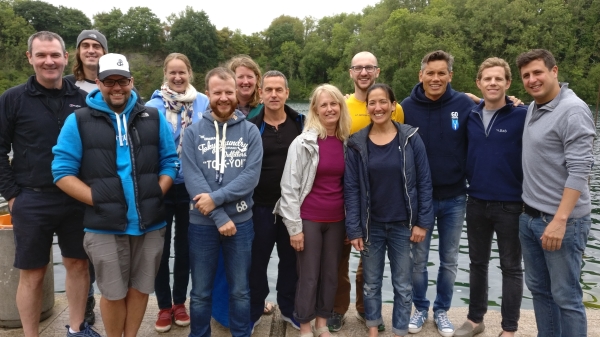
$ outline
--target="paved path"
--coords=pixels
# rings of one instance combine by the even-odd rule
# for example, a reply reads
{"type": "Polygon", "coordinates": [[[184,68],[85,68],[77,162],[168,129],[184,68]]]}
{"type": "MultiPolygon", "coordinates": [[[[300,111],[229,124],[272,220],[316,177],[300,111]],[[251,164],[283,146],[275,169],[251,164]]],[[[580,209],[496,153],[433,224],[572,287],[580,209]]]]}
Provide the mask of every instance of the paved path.
{"type": "MultiPolygon", "coordinates": [[[[64,327],[68,322],[68,315],[66,298],[65,294],[56,294],[56,301],[53,315],[40,324],[40,337],[63,337],[67,334],[64,327]]],[[[261,323],[256,327],[253,337],[298,337],[300,333],[287,323],[281,320],[279,311],[277,309],[272,316],[263,316],[261,323]]],[[[143,323],[138,336],[142,337],[151,336],[155,337],[159,336],[164,337],[188,336],[190,328],[182,328],[175,326],[167,333],[158,333],[153,328],[158,309],[155,296],[151,296],[143,323]]],[[[341,331],[332,335],[338,337],[362,337],[367,336],[367,330],[363,323],[357,320],[353,306],[347,314],[346,323],[341,331]]],[[[520,328],[516,336],[525,337],[537,337],[533,310],[521,310],[520,328]]],[[[476,337],[496,337],[501,330],[500,325],[501,317],[499,311],[490,310],[485,319],[486,331],[476,337]]],[[[588,309],[588,337],[600,337],[600,310],[588,309]]],[[[467,307],[453,308],[448,315],[455,325],[461,326],[466,317],[467,307]]],[[[383,315],[387,330],[378,335],[382,337],[394,336],[391,332],[391,304],[383,304],[383,315]]],[[[429,319],[420,333],[408,336],[421,337],[440,337],[431,318],[429,319]]],[[[229,331],[213,321],[212,326],[212,337],[223,337],[230,336],[229,331]]],[[[22,329],[0,329],[0,337],[12,337],[23,336],[22,329]]],[[[98,305],[96,311],[97,320],[95,327],[100,334],[104,337],[104,330],[98,305]]],[[[99,303],[99,295],[97,295],[97,303],[99,303]]]]}

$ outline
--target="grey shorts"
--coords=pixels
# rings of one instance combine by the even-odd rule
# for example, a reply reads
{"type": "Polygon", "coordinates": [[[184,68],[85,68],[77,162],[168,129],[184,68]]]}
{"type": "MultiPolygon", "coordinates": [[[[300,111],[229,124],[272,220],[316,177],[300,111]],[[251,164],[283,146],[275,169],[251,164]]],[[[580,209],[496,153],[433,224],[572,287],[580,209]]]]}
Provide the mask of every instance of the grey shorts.
{"type": "Polygon", "coordinates": [[[95,269],[97,285],[103,297],[109,300],[119,300],[125,298],[130,287],[148,295],[154,291],[154,281],[159,267],[163,249],[166,227],[139,236],[102,234],[85,232],[84,247],[95,269]]]}

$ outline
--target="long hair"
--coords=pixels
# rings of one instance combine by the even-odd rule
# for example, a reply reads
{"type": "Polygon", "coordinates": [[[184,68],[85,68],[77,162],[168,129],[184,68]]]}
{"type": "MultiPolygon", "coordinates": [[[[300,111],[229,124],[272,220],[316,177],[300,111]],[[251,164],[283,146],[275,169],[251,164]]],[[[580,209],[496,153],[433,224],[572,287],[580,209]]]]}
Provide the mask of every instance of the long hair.
{"type": "Polygon", "coordinates": [[[234,74],[238,67],[243,66],[251,70],[255,74],[256,78],[256,83],[251,101],[249,103],[250,107],[256,107],[260,102],[260,97],[258,89],[260,83],[262,78],[260,69],[257,63],[248,55],[242,54],[235,56],[228,62],[226,67],[230,69],[234,74]]]}
{"type": "Polygon", "coordinates": [[[320,121],[317,112],[317,107],[318,101],[321,95],[328,95],[338,103],[340,107],[340,117],[337,123],[335,137],[342,141],[346,141],[349,137],[351,124],[351,120],[345,100],[342,94],[338,88],[329,84],[323,84],[314,89],[311,95],[309,109],[305,125],[305,130],[313,129],[317,131],[319,138],[324,139],[327,137],[327,131],[320,121]]]}

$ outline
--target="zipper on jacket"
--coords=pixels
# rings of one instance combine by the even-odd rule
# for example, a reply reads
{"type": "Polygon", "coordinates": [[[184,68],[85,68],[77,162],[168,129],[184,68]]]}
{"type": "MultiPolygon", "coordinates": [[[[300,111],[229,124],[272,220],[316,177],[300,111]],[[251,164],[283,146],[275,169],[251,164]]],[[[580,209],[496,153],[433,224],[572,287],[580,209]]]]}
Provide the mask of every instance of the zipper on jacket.
{"type": "Polygon", "coordinates": [[[402,170],[404,181],[404,183],[405,193],[408,199],[409,211],[409,230],[412,229],[412,223],[413,213],[410,196],[408,192],[408,187],[406,181],[406,146],[409,140],[418,130],[418,128],[415,128],[413,133],[407,135],[405,143],[403,147],[403,166],[402,170]]]}
{"type": "MultiPolygon", "coordinates": [[[[141,215],[139,202],[138,198],[139,192],[137,172],[134,156],[135,145],[134,142],[130,142],[129,146],[130,148],[130,158],[132,166],[133,181],[134,189],[134,198],[136,207],[136,211],[138,216],[139,222],[139,227],[142,231],[146,229],[145,225],[143,223],[142,215],[141,215]]],[[[128,127],[127,130],[128,137],[131,137],[131,132],[128,130],[135,130],[135,126],[131,126],[131,128],[128,127]]],[[[136,130],[136,136],[138,136],[139,141],[139,137],[136,130]]],[[[135,114],[134,118],[138,116],[135,114]]]]}

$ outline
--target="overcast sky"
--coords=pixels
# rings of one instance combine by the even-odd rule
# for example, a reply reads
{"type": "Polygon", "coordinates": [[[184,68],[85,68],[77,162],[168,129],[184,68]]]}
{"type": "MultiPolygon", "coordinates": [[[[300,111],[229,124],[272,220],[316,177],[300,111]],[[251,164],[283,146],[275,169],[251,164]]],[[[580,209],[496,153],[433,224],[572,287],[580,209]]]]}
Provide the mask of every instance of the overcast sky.
{"type": "Polygon", "coordinates": [[[130,7],[149,7],[152,11],[161,21],[165,21],[166,17],[173,13],[178,13],[184,10],[186,6],[192,6],[195,11],[205,10],[211,22],[218,30],[228,26],[231,30],[239,29],[246,35],[265,30],[275,18],[281,15],[287,15],[297,17],[301,19],[307,16],[311,16],[319,19],[326,16],[330,16],[341,13],[361,13],[366,6],[377,4],[380,0],[300,0],[284,1],[255,0],[251,1],[231,0],[206,0],[202,1],[182,0],[167,1],[151,0],[106,0],[92,1],[70,0],[42,0],[57,6],[61,5],[81,10],[92,20],[95,13],[108,12],[114,7],[119,8],[125,14],[130,7]]]}

